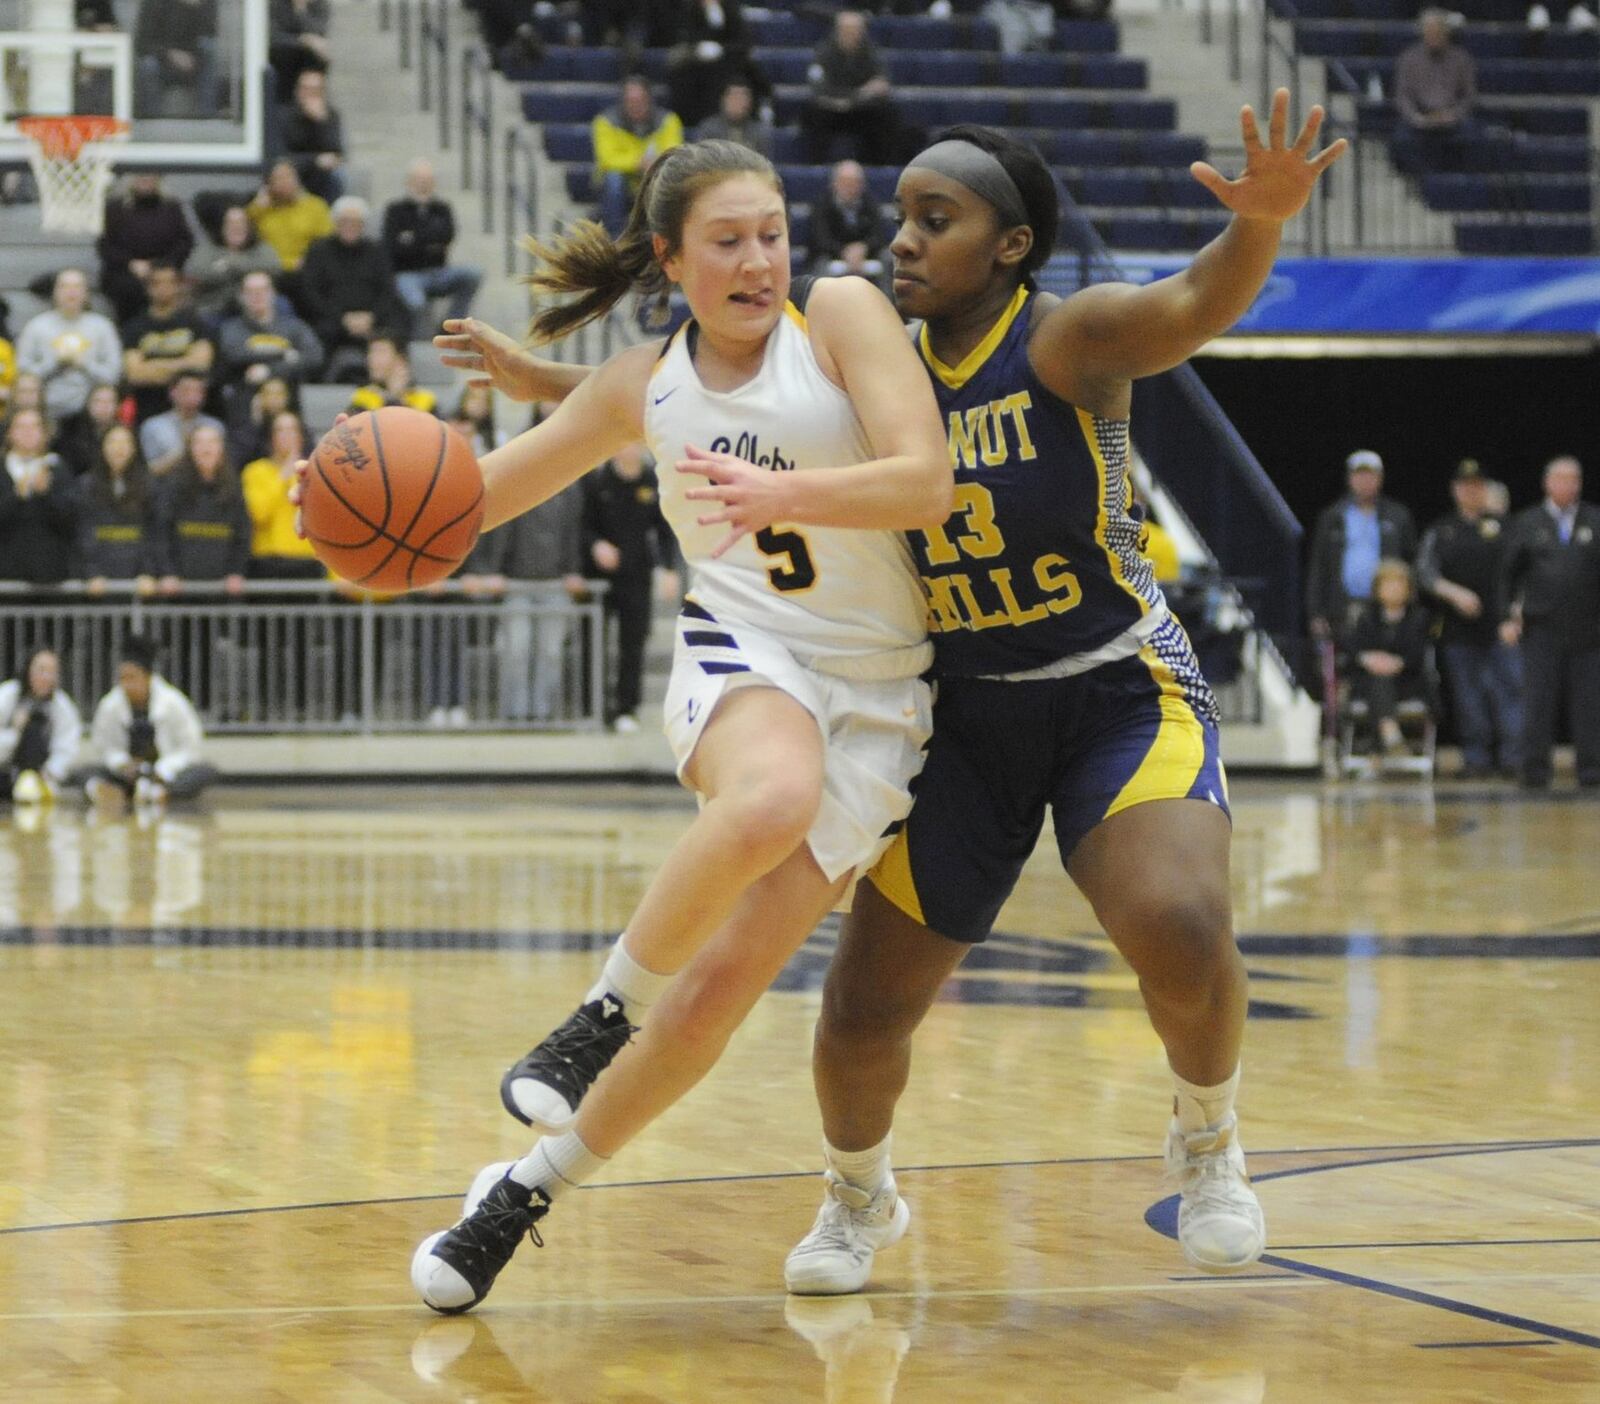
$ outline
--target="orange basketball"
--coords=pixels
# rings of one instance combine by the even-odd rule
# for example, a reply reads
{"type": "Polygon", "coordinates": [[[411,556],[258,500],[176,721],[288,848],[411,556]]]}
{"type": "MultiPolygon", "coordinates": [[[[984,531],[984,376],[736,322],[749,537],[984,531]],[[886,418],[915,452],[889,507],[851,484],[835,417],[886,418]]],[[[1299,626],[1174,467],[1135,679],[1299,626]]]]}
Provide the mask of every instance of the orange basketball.
{"type": "Polygon", "coordinates": [[[436,417],[409,408],[392,406],[354,416],[330,430],[315,447],[303,493],[301,523],[317,555],[338,577],[378,592],[400,592],[425,586],[449,576],[471,552],[479,534],[484,508],[483,479],[470,444],[436,417]]]}

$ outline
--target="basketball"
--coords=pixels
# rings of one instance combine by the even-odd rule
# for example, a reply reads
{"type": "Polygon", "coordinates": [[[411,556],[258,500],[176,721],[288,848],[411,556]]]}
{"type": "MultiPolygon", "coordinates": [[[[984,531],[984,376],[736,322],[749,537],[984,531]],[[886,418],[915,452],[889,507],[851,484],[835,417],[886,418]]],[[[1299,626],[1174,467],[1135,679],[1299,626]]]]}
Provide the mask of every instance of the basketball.
{"type": "Polygon", "coordinates": [[[331,429],[319,442],[311,458],[301,504],[303,529],[318,558],[342,579],[378,592],[399,592],[425,587],[450,575],[470,553],[478,537],[484,510],[483,480],[471,446],[437,417],[409,408],[392,406],[356,415],[331,429]]]}

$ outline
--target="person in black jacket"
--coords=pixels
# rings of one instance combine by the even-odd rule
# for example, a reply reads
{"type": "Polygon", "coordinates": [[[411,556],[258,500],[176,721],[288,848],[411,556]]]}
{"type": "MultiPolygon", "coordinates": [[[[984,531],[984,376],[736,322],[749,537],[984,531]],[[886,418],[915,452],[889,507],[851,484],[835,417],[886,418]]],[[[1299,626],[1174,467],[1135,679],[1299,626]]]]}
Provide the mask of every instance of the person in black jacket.
{"type": "Polygon", "coordinates": [[[1522,685],[1520,653],[1498,636],[1499,581],[1505,542],[1504,523],[1488,510],[1489,490],[1477,460],[1467,459],[1459,464],[1451,487],[1456,509],[1431,525],[1423,535],[1418,551],[1417,574],[1421,588],[1436,599],[1441,660],[1450,685],[1456,729],[1463,750],[1463,778],[1481,778],[1499,769],[1510,776],[1517,773],[1522,724],[1521,711],[1522,685]]]}
{"type": "Polygon", "coordinates": [[[390,263],[382,247],[366,235],[369,208],[364,200],[346,195],[332,207],[336,234],[313,243],[301,268],[301,289],[307,306],[316,318],[313,325],[329,358],[323,378],[340,383],[359,383],[365,367],[366,345],[376,335],[387,334],[407,341],[407,314],[397,292],[390,263]]]}
{"type": "Polygon", "coordinates": [[[668,60],[669,102],[688,130],[716,113],[723,90],[730,82],[741,81],[749,85],[758,104],[771,100],[771,84],[751,56],[749,35],[739,0],[682,0],[677,23],[677,41],[668,60]]]}
{"type": "Polygon", "coordinates": [[[119,422],[121,395],[116,385],[103,381],[92,388],[82,410],[66,417],[57,425],[52,447],[76,477],[91,471],[98,461],[101,441],[107,429],[119,422]]]}
{"type": "Polygon", "coordinates": [[[1575,751],[1578,783],[1585,788],[1600,786],[1600,507],[1581,500],[1582,468],[1576,457],[1564,456],[1549,462],[1543,475],[1545,501],[1516,515],[1508,528],[1500,587],[1503,639],[1521,643],[1526,684],[1521,780],[1527,788],[1546,788],[1552,780],[1551,752],[1563,693],[1575,751]]]}
{"type": "Polygon", "coordinates": [[[800,121],[807,162],[821,165],[832,159],[834,139],[843,135],[853,142],[855,156],[867,165],[882,164],[891,159],[896,137],[897,117],[890,95],[890,82],[876,50],[868,37],[865,18],[858,12],[843,9],[836,17],[832,35],[818,46],[810,69],[811,93],[801,110],[800,121]]]}
{"type": "Polygon", "coordinates": [[[146,0],[140,6],[133,39],[136,67],[136,116],[164,116],[164,94],[174,89],[192,92],[194,113],[201,116],[219,115],[222,107],[217,81],[217,0],[146,0]]]}
{"type": "Polygon", "coordinates": [[[1344,497],[1321,512],[1315,527],[1307,572],[1307,609],[1313,638],[1342,642],[1362,606],[1371,596],[1373,574],[1379,559],[1413,560],[1417,546],[1413,517],[1403,505],[1381,495],[1383,464],[1378,454],[1364,450],[1350,454],[1346,461],[1348,491],[1344,497]]]}
{"type": "MultiPolygon", "coordinates": [[[[637,731],[635,714],[641,701],[643,661],[651,621],[653,569],[658,565],[670,571],[675,559],[672,534],[662,515],[655,469],[646,466],[642,448],[634,445],[583,479],[582,523],[585,554],[597,577],[610,583],[604,604],[617,638],[616,670],[605,720],[619,731],[637,731]]],[[[662,593],[677,596],[676,575],[666,577],[662,593]]]]}
{"type": "Polygon", "coordinates": [[[381,241],[395,271],[396,290],[415,320],[432,297],[449,297],[448,318],[466,318],[483,276],[480,270],[468,265],[451,265],[448,261],[449,248],[457,233],[451,205],[437,196],[435,171],[430,161],[420,157],[408,166],[405,196],[391,203],[385,211],[381,241]]]}
{"type": "Polygon", "coordinates": [[[250,557],[252,527],[236,471],[227,463],[223,431],[210,424],[200,424],[191,433],[186,454],[157,495],[155,515],[155,558],[160,574],[163,594],[179,594],[185,581],[222,581],[229,594],[241,594],[250,557]]]}
{"type": "Polygon", "coordinates": [[[284,112],[282,123],[283,148],[293,161],[305,189],[331,203],[342,195],[345,187],[342,171],[346,153],[341,116],[327,98],[327,75],[318,68],[305,68],[295,81],[293,101],[284,112]]]}
{"type": "Polygon", "coordinates": [[[875,281],[883,274],[883,253],[887,239],[882,211],[868,189],[866,175],[859,162],[842,161],[833,168],[828,193],[812,210],[811,245],[814,270],[831,276],[858,275],[875,281]]]}
{"type": "Polygon", "coordinates": [[[1430,622],[1426,611],[1416,604],[1411,569],[1404,561],[1384,560],[1376,568],[1373,587],[1374,596],[1362,609],[1350,634],[1350,650],[1357,666],[1352,681],[1353,697],[1366,703],[1369,720],[1375,725],[1380,743],[1387,754],[1404,753],[1406,746],[1397,715],[1403,702],[1427,699],[1427,651],[1430,622]]]}
{"type": "Polygon", "coordinates": [[[142,458],[136,434],[128,426],[113,424],[102,436],[95,467],[75,482],[78,508],[75,570],[92,596],[102,594],[108,580],[134,580],[139,594],[153,594],[157,569],[155,537],[152,515],[152,478],[142,458]]]}
{"type": "Polygon", "coordinates": [[[145,311],[149,303],[146,281],[159,263],[181,272],[195,246],[194,235],[181,204],[163,193],[160,175],[148,172],[131,175],[125,194],[107,202],[103,230],[95,246],[101,263],[100,288],[113,303],[116,321],[121,324],[145,311]]]}
{"type": "Polygon", "coordinates": [[[69,577],[75,518],[72,473],[48,447],[49,439],[44,417],[36,408],[15,412],[7,428],[0,479],[0,578],[38,585],[54,585],[69,577]]]}

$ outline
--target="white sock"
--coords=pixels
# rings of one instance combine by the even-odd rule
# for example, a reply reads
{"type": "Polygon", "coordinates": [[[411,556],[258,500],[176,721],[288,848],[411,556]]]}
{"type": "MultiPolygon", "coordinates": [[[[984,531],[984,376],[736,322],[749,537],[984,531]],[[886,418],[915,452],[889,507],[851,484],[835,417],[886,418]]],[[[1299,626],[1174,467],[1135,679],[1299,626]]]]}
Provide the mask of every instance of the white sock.
{"type": "Polygon", "coordinates": [[[512,1179],[530,1189],[541,1188],[552,1200],[583,1183],[605,1164],[607,1159],[590,1151],[574,1131],[557,1136],[542,1138],[526,1156],[507,1172],[512,1179]]]}
{"type": "Polygon", "coordinates": [[[647,969],[632,958],[625,948],[628,938],[625,931],[612,948],[599,978],[585,996],[584,1003],[599,999],[609,992],[621,1002],[631,1022],[638,1023],[675,977],[675,973],[661,974],[647,969]]]}
{"type": "Polygon", "coordinates": [[[1217,1128],[1232,1114],[1240,1077],[1240,1068],[1236,1067],[1230,1078],[1221,1084],[1209,1087],[1193,1084],[1173,1073],[1175,1092],[1175,1110],[1181,1130],[1185,1133],[1217,1128]]]}
{"type": "Polygon", "coordinates": [[[875,1194],[892,1177],[890,1156],[892,1132],[876,1145],[862,1151],[843,1151],[824,1141],[825,1159],[829,1168],[845,1182],[870,1194],[875,1194]]]}

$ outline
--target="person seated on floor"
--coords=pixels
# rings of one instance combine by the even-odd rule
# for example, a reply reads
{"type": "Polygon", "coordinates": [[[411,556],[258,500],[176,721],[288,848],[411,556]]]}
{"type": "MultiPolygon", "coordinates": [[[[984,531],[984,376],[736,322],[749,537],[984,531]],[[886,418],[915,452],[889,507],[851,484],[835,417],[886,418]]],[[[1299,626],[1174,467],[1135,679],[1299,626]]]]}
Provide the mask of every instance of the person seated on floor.
{"type": "Polygon", "coordinates": [[[378,334],[368,343],[366,357],[368,382],[354,391],[348,411],[353,414],[389,406],[403,406],[431,414],[438,415],[438,401],[433,392],[416,385],[406,349],[394,336],[378,334]]]}
{"type": "Polygon", "coordinates": [[[1373,596],[1358,618],[1349,641],[1356,668],[1352,683],[1352,697],[1366,705],[1368,721],[1376,728],[1379,743],[1386,754],[1405,754],[1407,750],[1399,719],[1403,703],[1427,703],[1427,651],[1430,620],[1426,611],[1417,604],[1411,566],[1399,559],[1381,560],[1374,576],[1373,596]]]}
{"type": "Polygon", "coordinates": [[[146,636],[130,635],[119,652],[117,683],[96,706],[90,737],[99,757],[85,784],[87,797],[98,805],[130,799],[140,805],[193,798],[218,777],[216,768],[203,759],[204,733],[198,714],[189,699],[156,671],[158,647],[146,636]]]}
{"type": "Polygon", "coordinates": [[[66,785],[80,744],[82,728],[80,714],[71,697],[60,686],[60,659],[54,647],[42,646],[31,650],[18,677],[0,683],[0,800],[9,798],[22,805],[48,801],[66,785]]]}

